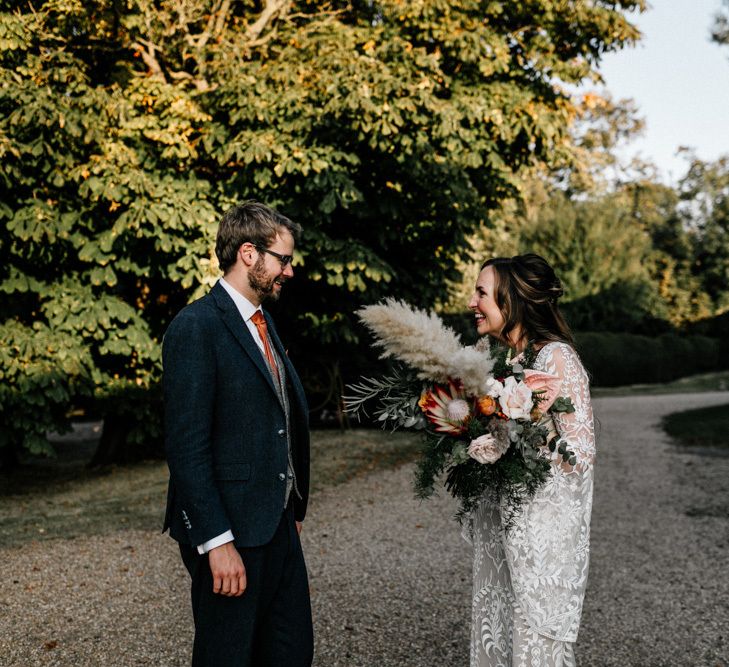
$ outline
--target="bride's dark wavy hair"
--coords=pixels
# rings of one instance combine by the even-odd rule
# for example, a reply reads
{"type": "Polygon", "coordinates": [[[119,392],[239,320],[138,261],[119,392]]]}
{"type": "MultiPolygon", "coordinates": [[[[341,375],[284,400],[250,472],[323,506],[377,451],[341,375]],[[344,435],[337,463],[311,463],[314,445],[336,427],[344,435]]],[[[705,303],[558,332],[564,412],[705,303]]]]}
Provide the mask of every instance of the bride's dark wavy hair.
{"type": "Polygon", "coordinates": [[[508,258],[503,257],[488,259],[480,269],[490,266],[494,269],[496,276],[495,300],[505,322],[501,335],[504,340],[509,340],[508,335],[519,324],[526,338],[534,343],[565,342],[574,345],[573,337],[567,324],[558,307],[558,300],[563,294],[562,284],[551,267],[545,259],[533,252],[508,258]]]}

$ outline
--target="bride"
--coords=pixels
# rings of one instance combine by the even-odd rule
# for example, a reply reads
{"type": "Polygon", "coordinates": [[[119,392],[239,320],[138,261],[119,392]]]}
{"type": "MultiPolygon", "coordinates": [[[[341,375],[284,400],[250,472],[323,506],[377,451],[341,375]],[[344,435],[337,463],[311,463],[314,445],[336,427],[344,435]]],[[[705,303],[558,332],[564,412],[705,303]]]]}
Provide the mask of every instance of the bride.
{"type": "Polygon", "coordinates": [[[588,572],[590,524],[595,447],[594,428],[587,375],[574,348],[572,336],[556,304],[563,290],[549,263],[536,254],[528,254],[507,258],[492,258],[483,264],[469,307],[475,315],[478,334],[489,335],[509,345],[518,356],[531,343],[537,355],[532,368],[557,375],[562,379],[561,395],[571,399],[575,412],[549,415],[547,426],[565,440],[578,461],[572,466],[563,462],[559,453],[552,454],[551,478],[524,504],[507,529],[502,526],[500,507],[485,500],[472,514],[470,531],[474,548],[471,667],[571,667],[575,665],[573,645],[577,638],[588,572]]]}

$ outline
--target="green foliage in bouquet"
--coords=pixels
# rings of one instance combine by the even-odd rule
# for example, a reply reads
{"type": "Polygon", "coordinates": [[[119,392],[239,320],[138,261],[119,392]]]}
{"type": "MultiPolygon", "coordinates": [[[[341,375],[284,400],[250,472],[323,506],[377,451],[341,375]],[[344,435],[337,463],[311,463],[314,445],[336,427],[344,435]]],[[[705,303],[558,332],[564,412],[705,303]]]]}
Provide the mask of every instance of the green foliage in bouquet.
{"type": "MultiPolygon", "coordinates": [[[[542,446],[546,443],[550,452],[557,451],[565,463],[575,465],[576,459],[565,443],[556,436],[551,437],[546,427],[540,422],[522,422],[514,424],[509,422],[508,426],[502,423],[495,429],[500,437],[510,438],[509,448],[492,464],[481,464],[468,455],[466,442],[452,439],[430,430],[424,430],[422,456],[417,464],[415,489],[418,498],[425,499],[435,494],[436,484],[444,477],[444,487],[461,502],[456,517],[462,522],[478,504],[486,499],[501,506],[504,525],[510,527],[524,500],[532,496],[548,480],[551,464],[542,446]]],[[[508,349],[497,349],[494,355],[494,377],[503,378],[509,375],[522,376],[524,366],[532,365],[536,356],[534,349],[530,344],[523,354],[523,364],[508,364],[508,349]]],[[[468,423],[467,437],[472,441],[485,433],[482,419],[472,418],[468,423]]],[[[574,407],[568,398],[558,397],[549,409],[554,412],[574,413],[574,407]]]]}
{"type": "Polygon", "coordinates": [[[399,428],[421,430],[426,424],[418,404],[422,383],[417,378],[415,373],[402,364],[394,364],[391,373],[380,378],[362,378],[360,382],[348,386],[349,393],[346,399],[346,409],[358,419],[370,417],[367,411],[368,404],[375,397],[377,402],[373,407],[373,418],[384,426],[390,425],[394,431],[399,428]]]}
{"type": "MultiPolygon", "coordinates": [[[[452,465],[445,470],[446,475],[444,485],[451,495],[460,499],[460,506],[456,516],[460,521],[465,520],[472,510],[486,498],[493,503],[499,504],[502,509],[504,526],[510,526],[514,517],[519,511],[524,500],[533,496],[536,492],[547,480],[550,474],[550,462],[542,456],[536,456],[524,459],[515,449],[511,449],[493,466],[482,465],[471,459],[460,464],[452,465]]],[[[419,469],[418,484],[424,481],[421,468],[419,469]]],[[[426,498],[431,494],[421,493],[419,497],[426,498]]]]}
{"type": "Polygon", "coordinates": [[[422,455],[417,464],[415,488],[417,498],[427,499],[436,493],[436,486],[442,481],[448,492],[461,502],[455,518],[463,522],[474,508],[486,498],[493,503],[500,504],[507,514],[504,518],[506,526],[520,508],[525,498],[532,497],[539,487],[545,483],[550,473],[550,464],[547,458],[539,454],[537,448],[546,436],[546,429],[537,426],[526,437],[533,435],[536,440],[536,446],[522,448],[511,447],[496,464],[488,465],[480,464],[468,456],[464,444],[453,445],[448,438],[429,432],[424,433],[422,455]]]}

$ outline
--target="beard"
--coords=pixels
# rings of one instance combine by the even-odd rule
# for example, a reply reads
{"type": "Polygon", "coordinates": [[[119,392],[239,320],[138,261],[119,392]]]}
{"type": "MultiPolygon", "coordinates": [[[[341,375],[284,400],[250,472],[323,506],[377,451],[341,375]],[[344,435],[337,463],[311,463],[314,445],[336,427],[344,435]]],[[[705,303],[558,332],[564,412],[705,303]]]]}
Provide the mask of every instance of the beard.
{"type": "Polygon", "coordinates": [[[280,276],[270,277],[267,274],[264,265],[262,254],[248,273],[248,281],[250,286],[256,293],[262,302],[266,300],[278,300],[280,291],[275,290],[275,285],[280,276]]]}

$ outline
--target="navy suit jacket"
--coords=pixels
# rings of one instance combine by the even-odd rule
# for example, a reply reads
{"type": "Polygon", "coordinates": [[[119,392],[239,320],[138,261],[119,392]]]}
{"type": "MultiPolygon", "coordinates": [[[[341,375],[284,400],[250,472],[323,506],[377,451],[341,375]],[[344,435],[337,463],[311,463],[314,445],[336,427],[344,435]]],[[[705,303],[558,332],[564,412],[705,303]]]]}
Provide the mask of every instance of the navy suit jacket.
{"type": "MultiPolygon", "coordinates": [[[[210,293],[184,308],[170,324],[163,341],[163,381],[165,412],[165,444],[170,476],[166,514],[164,526],[178,542],[197,546],[229,530],[233,533],[236,546],[253,548],[271,541],[285,507],[286,475],[288,466],[285,411],[278,397],[266,362],[233,301],[221,285],[216,284],[210,293]]],[[[271,340],[286,368],[293,464],[301,500],[291,491],[296,521],[303,521],[306,512],[309,484],[309,446],[308,409],[302,385],[286,354],[269,315],[264,312],[271,340]]]]}

